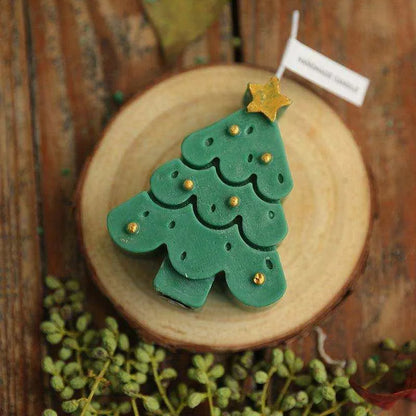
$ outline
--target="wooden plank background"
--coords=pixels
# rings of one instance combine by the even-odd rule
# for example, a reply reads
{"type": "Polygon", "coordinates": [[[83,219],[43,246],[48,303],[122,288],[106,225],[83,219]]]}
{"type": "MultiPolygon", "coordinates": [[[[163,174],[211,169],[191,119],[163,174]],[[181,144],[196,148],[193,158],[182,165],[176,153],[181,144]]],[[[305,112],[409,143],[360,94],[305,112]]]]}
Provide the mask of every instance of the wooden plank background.
{"type": "MultiPolygon", "coordinates": [[[[89,301],[98,314],[116,312],[90,281],[78,249],[73,212],[73,196],[79,172],[109,119],[118,110],[111,96],[119,89],[128,98],[168,70],[180,70],[197,64],[240,61],[276,69],[290,30],[291,12],[297,8],[302,12],[298,39],[371,79],[370,89],[364,107],[357,108],[317,88],[311,87],[331,104],[354,133],[373,176],[376,190],[376,215],[367,266],[352,295],[321,324],[329,335],[328,350],[334,357],[354,356],[360,361],[369,354],[378,340],[388,334],[401,342],[416,335],[416,250],[416,140],[414,136],[416,121],[416,2],[412,0],[325,1],[313,0],[237,0],[225,7],[218,21],[212,25],[204,36],[189,46],[173,68],[167,68],[163,63],[154,31],[145,17],[139,0],[0,0],[0,414],[5,415],[38,415],[50,399],[44,389],[40,366],[42,345],[38,328],[43,313],[41,305],[42,289],[41,277],[46,273],[81,276],[89,295],[89,301]],[[241,37],[241,47],[235,48],[234,36],[241,37]]],[[[313,334],[296,341],[295,348],[307,358],[314,352],[315,342],[313,334]]],[[[402,402],[389,413],[396,416],[416,414],[416,406],[402,402]]]]}

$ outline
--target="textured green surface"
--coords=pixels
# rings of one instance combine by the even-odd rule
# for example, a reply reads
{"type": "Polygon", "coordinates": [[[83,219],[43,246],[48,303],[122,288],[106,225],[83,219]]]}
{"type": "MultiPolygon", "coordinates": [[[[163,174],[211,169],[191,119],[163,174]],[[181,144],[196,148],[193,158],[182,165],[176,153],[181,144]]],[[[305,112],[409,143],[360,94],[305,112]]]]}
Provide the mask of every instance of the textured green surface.
{"type": "MultiPolygon", "coordinates": [[[[278,300],[284,292],[286,286],[278,254],[275,250],[263,251],[249,247],[240,237],[237,225],[221,230],[210,229],[201,224],[193,214],[192,204],[175,210],[164,208],[153,201],[147,192],[142,192],[111,211],[108,217],[108,227],[111,237],[118,246],[131,253],[145,253],[153,251],[166,243],[169,259],[175,272],[172,273],[171,290],[165,294],[191,307],[188,298],[190,293],[184,290],[184,296],[180,301],[176,288],[177,273],[190,280],[211,278],[221,271],[225,272],[226,281],[232,293],[242,302],[250,306],[266,306],[278,300]],[[259,286],[253,283],[252,278],[257,271],[266,274],[266,284],[259,286]],[[131,221],[139,223],[139,231],[135,234],[129,234],[126,230],[126,225],[131,221]]],[[[168,279],[168,272],[164,272],[163,279],[168,279]]],[[[170,287],[165,281],[164,288],[170,287]]],[[[188,288],[192,293],[192,285],[188,288]]]]}
{"type": "Polygon", "coordinates": [[[186,137],[182,144],[182,155],[189,165],[198,168],[203,168],[213,163],[217,163],[223,180],[233,185],[244,183],[250,180],[254,185],[261,196],[267,200],[276,201],[286,197],[293,187],[293,182],[287,162],[283,144],[277,124],[271,122],[259,113],[249,113],[244,110],[240,110],[210,126],[195,132],[186,137]],[[273,154],[273,160],[267,165],[261,163],[260,158],[262,154],[267,152],[273,154]],[[228,128],[234,124],[240,126],[241,132],[238,136],[231,136],[228,132],[228,128]]]}
{"type": "MultiPolygon", "coordinates": [[[[233,294],[242,302],[250,306],[266,306],[278,300],[284,292],[286,285],[279,258],[277,253],[274,249],[267,251],[258,250],[249,246],[241,239],[237,224],[225,229],[215,230],[202,225],[197,219],[190,204],[178,209],[170,209],[162,207],[151,199],[147,192],[142,192],[114,209],[108,215],[108,228],[113,241],[120,247],[128,252],[137,254],[151,252],[165,244],[168,252],[168,257],[175,271],[189,280],[211,278],[220,272],[224,272],[228,286],[233,294]],[[261,286],[254,284],[252,279],[256,272],[263,272],[266,276],[266,283],[261,286]],[[126,225],[131,222],[139,223],[139,231],[135,234],[129,234],[126,230],[126,225]]],[[[190,307],[186,294],[181,302],[190,307]]],[[[172,281],[172,291],[176,292],[174,279],[172,281]]],[[[171,298],[171,293],[164,293],[171,298]]]]}
{"type": "Polygon", "coordinates": [[[285,236],[287,232],[287,227],[281,203],[269,203],[259,198],[255,192],[251,183],[240,186],[230,186],[221,181],[217,174],[214,166],[207,169],[197,170],[189,168],[180,159],[175,159],[159,167],[151,177],[151,190],[156,199],[162,203],[171,206],[180,206],[191,201],[196,205],[198,217],[210,227],[223,227],[231,224],[236,220],[241,221],[243,237],[252,245],[263,247],[268,247],[278,244],[285,236]],[[193,191],[186,191],[183,187],[184,179],[191,179],[194,183],[193,191]],[[228,202],[231,196],[237,196],[240,201],[238,206],[231,208],[228,202]]]}
{"type": "Polygon", "coordinates": [[[165,259],[162,264],[154,281],[154,286],[157,291],[164,296],[174,301],[191,308],[196,309],[203,306],[214,281],[215,277],[198,280],[193,280],[187,279],[176,271],[172,266],[169,259],[165,259]]]}
{"type": "Polygon", "coordinates": [[[152,174],[150,191],[141,193],[115,208],[108,215],[107,224],[110,235],[117,245],[128,252],[139,254],[152,252],[163,246],[167,251],[167,256],[154,281],[154,287],[163,296],[191,308],[198,308],[203,305],[216,277],[222,277],[233,295],[246,306],[263,307],[276,302],[285,292],[286,282],[275,246],[284,238],[287,232],[287,226],[280,200],[289,193],[293,185],[278,127],[261,114],[251,113],[241,110],[187,137],[182,144],[183,159],[174,159],[160,167],[152,174]],[[135,233],[127,232],[128,223],[135,223],[139,225],[135,233]],[[257,285],[253,279],[258,272],[264,275],[264,281],[257,285]],[[272,160],[266,163],[261,158],[266,152],[272,155],[272,160]],[[233,136],[228,128],[238,125],[239,133],[233,136]],[[239,202],[235,207],[229,204],[230,197],[237,197],[239,202]],[[184,184],[187,179],[193,185],[186,190],[184,184]]]}

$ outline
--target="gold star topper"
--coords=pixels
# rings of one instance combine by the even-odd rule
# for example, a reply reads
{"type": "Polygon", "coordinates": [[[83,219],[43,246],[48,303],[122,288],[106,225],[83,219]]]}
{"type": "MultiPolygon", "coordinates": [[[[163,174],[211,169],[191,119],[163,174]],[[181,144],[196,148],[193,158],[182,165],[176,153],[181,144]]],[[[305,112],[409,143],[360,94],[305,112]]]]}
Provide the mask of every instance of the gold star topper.
{"type": "Polygon", "coordinates": [[[248,112],[261,112],[271,121],[275,121],[280,108],[286,107],[291,104],[291,100],[280,93],[280,82],[277,77],[273,76],[265,85],[249,83],[248,88],[252,97],[252,101],[248,104],[247,109],[248,112]]]}

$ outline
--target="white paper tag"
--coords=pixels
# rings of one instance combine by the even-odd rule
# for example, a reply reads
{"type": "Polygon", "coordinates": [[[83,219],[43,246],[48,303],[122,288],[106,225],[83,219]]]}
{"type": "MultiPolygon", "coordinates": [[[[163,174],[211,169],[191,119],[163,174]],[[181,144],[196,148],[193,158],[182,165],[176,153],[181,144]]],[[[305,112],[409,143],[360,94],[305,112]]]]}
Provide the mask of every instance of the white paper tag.
{"type": "Polygon", "coordinates": [[[281,64],[282,69],[288,69],[334,94],[357,106],[362,106],[369,84],[369,79],[349,69],[307,46],[298,41],[295,37],[290,37],[281,64]]]}

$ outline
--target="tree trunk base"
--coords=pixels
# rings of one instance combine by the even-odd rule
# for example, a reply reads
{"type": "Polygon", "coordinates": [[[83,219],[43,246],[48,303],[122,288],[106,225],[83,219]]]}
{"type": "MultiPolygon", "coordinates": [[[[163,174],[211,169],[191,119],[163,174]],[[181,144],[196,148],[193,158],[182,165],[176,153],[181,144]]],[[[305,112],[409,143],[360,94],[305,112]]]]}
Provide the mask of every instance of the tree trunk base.
{"type": "Polygon", "coordinates": [[[287,292],[277,304],[263,310],[250,310],[242,308],[230,299],[216,282],[200,311],[185,310],[164,300],[153,288],[153,280],[161,263],[160,256],[131,258],[118,250],[112,243],[106,229],[106,217],[109,210],[134,195],[149,188],[149,178],[154,169],[169,160],[180,156],[180,144],[185,136],[220,119],[241,107],[242,96],[248,82],[263,83],[273,74],[261,69],[240,65],[208,66],[167,78],[130,101],[106,129],[81,178],[78,194],[78,222],[83,250],[93,276],[98,285],[130,323],[146,338],[168,346],[200,350],[238,350],[275,344],[297,334],[314,323],[338,304],[365,263],[366,245],[371,223],[371,196],[369,179],[359,150],[350,132],[335,113],[324,101],[304,87],[287,79],[282,80],[282,92],[293,100],[292,104],[279,123],[294,181],[294,189],[283,205],[290,233],[278,249],[287,280],[287,292]]]}
{"type": "Polygon", "coordinates": [[[154,283],[155,290],[163,296],[175,303],[188,309],[196,309],[201,308],[204,304],[214,281],[214,277],[200,280],[195,280],[187,279],[176,271],[173,267],[169,259],[165,258],[155,278],[154,283]]]}

